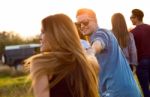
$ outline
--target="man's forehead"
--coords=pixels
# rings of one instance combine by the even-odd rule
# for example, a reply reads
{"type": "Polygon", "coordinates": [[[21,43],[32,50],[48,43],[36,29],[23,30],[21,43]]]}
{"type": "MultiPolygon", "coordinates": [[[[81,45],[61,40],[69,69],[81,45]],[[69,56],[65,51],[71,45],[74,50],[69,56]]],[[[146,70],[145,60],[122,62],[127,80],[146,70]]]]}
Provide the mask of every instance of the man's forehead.
{"type": "Polygon", "coordinates": [[[77,16],[77,20],[80,22],[81,21],[86,20],[90,18],[87,14],[84,14],[77,16]]]}

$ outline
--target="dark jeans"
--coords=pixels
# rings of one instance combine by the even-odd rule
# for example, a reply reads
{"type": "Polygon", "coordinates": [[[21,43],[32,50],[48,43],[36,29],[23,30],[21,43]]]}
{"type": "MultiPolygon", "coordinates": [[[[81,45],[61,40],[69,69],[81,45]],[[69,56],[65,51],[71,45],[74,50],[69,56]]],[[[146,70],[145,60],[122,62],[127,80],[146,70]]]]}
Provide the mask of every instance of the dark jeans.
{"type": "Polygon", "coordinates": [[[144,97],[150,97],[150,92],[149,88],[150,80],[150,59],[142,59],[141,61],[140,59],[139,65],[137,67],[137,75],[142,89],[144,94],[144,97]]]}

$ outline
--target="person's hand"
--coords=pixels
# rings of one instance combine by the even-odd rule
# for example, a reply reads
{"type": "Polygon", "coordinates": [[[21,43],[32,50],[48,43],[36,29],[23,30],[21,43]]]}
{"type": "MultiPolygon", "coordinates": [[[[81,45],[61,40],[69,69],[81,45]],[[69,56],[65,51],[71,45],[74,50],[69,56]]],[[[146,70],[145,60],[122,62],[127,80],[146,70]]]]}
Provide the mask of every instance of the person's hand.
{"type": "Polygon", "coordinates": [[[102,49],[104,49],[100,41],[98,40],[94,41],[94,43],[92,45],[92,47],[94,54],[99,53],[100,53],[102,49]]]}
{"type": "Polygon", "coordinates": [[[134,65],[132,65],[133,69],[133,74],[137,73],[136,72],[136,66],[134,65]]]}

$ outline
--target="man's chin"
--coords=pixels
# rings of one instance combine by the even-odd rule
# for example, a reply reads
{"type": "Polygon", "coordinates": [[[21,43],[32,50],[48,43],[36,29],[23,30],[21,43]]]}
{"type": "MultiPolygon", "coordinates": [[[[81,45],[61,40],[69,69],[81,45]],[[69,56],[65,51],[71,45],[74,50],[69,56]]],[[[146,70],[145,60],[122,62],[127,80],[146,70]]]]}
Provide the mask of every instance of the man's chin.
{"type": "Polygon", "coordinates": [[[86,33],[82,33],[84,36],[88,34],[86,33]]]}

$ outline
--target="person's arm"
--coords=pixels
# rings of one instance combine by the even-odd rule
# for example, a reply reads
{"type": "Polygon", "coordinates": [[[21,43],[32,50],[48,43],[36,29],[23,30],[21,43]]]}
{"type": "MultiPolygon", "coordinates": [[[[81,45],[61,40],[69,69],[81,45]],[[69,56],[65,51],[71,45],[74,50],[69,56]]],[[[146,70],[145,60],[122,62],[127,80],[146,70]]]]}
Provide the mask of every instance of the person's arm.
{"type": "Polygon", "coordinates": [[[104,48],[105,46],[102,40],[100,41],[101,40],[97,40],[93,42],[92,47],[94,54],[100,53],[104,48]]]}
{"type": "Polygon", "coordinates": [[[33,90],[35,97],[50,97],[50,93],[48,92],[50,92],[48,87],[49,85],[48,80],[48,76],[44,75],[45,76],[39,77],[41,78],[37,80],[33,86],[33,90]]]}
{"type": "MultiPolygon", "coordinates": [[[[50,97],[49,83],[49,79],[48,74],[47,76],[46,74],[41,76],[36,80],[32,78],[33,83],[34,81],[33,88],[34,97],[50,97]]],[[[33,73],[36,67],[34,66],[36,65],[31,65],[31,67],[30,72],[33,73]]]]}
{"type": "Polygon", "coordinates": [[[136,71],[136,66],[138,65],[137,58],[137,52],[135,43],[133,34],[131,32],[130,35],[130,41],[131,39],[129,46],[130,44],[129,48],[130,46],[129,50],[130,48],[129,52],[130,51],[129,55],[130,53],[130,61],[133,69],[133,73],[137,72],[136,71]]]}

